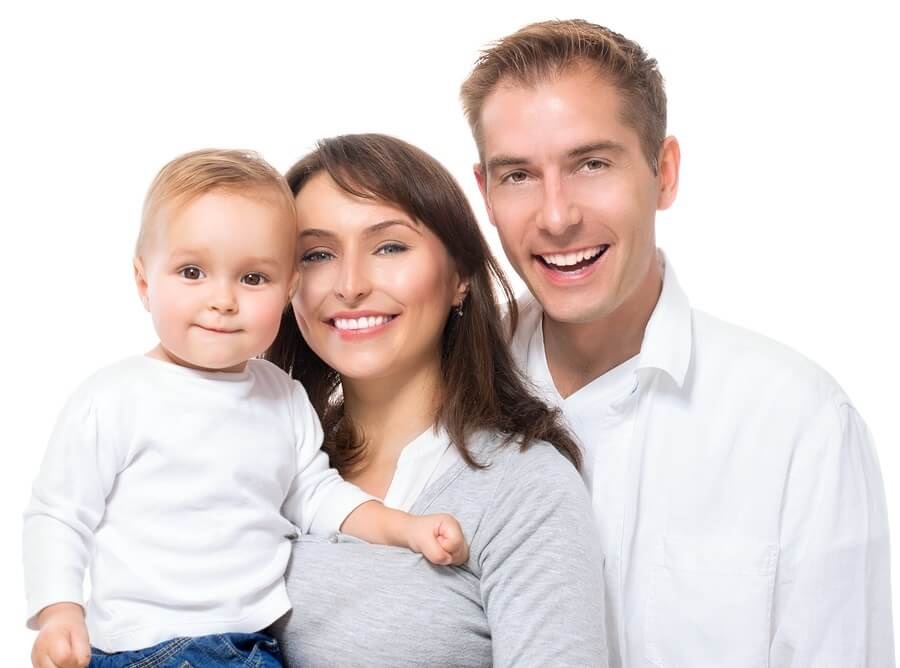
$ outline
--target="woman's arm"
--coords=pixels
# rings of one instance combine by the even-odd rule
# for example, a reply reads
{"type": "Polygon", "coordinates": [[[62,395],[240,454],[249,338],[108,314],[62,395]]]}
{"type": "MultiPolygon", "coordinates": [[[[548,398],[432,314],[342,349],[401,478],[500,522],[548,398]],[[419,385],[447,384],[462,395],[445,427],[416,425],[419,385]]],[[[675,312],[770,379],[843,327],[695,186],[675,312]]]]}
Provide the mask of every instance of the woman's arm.
{"type": "Polygon", "coordinates": [[[472,544],[473,554],[479,554],[482,598],[491,632],[494,666],[542,665],[607,667],[602,561],[588,494],[575,468],[548,445],[540,444],[523,453],[512,454],[505,462],[505,471],[472,544]]]}

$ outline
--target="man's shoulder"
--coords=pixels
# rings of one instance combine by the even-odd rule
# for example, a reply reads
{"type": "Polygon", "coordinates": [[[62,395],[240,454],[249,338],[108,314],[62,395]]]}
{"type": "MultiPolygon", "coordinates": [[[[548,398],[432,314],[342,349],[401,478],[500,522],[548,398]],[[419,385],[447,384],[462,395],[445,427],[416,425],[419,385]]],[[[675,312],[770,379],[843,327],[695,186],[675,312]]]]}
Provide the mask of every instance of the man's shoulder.
{"type": "Polygon", "coordinates": [[[744,392],[760,391],[770,395],[791,392],[799,399],[804,397],[816,402],[827,400],[846,401],[846,396],[837,381],[821,366],[791,347],[759,333],[720,319],[702,311],[693,309],[692,316],[693,358],[692,368],[696,379],[716,378],[723,388],[731,385],[733,381],[743,387],[744,392]]]}

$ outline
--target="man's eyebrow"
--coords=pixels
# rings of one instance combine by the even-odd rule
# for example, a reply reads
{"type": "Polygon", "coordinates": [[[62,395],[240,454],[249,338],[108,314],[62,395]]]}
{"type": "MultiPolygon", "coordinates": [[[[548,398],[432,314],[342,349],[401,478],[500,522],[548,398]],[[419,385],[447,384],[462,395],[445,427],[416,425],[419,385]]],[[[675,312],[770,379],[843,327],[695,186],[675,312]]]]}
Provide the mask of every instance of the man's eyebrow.
{"type": "Polygon", "coordinates": [[[576,158],[581,157],[587,154],[599,152],[605,152],[620,153],[625,152],[626,148],[623,144],[612,141],[599,141],[579,146],[571,150],[567,154],[569,158],[576,158]]]}
{"type": "Polygon", "coordinates": [[[522,165],[528,162],[527,158],[510,155],[499,155],[488,160],[486,164],[488,172],[503,167],[522,165]]]}
{"type": "MultiPolygon", "coordinates": [[[[362,234],[369,236],[376,234],[387,228],[398,225],[406,227],[420,235],[421,232],[416,224],[410,221],[402,219],[389,219],[374,224],[364,229],[362,234]]],[[[299,237],[302,239],[309,237],[334,239],[337,235],[333,232],[327,230],[315,228],[301,230],[299,237]]]]}

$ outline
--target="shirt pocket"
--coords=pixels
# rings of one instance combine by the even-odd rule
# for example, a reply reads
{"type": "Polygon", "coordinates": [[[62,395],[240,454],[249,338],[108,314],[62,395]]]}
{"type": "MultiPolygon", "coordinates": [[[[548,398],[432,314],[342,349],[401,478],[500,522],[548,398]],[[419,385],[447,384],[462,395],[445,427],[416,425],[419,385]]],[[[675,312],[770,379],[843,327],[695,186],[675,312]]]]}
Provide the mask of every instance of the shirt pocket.
{"type": "Polygon", "coordinates": [[[666,535],[662,542],[659,560],[652,570],[645,630],[647,660],[663,668],[767,668],[771,613],[778,546],[737,539],[698,540],[666,535]]]}

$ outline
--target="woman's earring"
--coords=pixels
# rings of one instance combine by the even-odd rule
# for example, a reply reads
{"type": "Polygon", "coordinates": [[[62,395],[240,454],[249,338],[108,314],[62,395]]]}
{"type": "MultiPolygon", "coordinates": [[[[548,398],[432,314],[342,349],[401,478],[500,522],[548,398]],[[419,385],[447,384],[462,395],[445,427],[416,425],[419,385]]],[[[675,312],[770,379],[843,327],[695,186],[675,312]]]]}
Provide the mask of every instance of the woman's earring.
{"type": "Polygon", "coordinates": [[[454,316],[458,318],[461,318],[464,312],[464,304],[468,293],[463,293],[459,303],[458,304],[454,304],[453,309],[454,316]]]}

